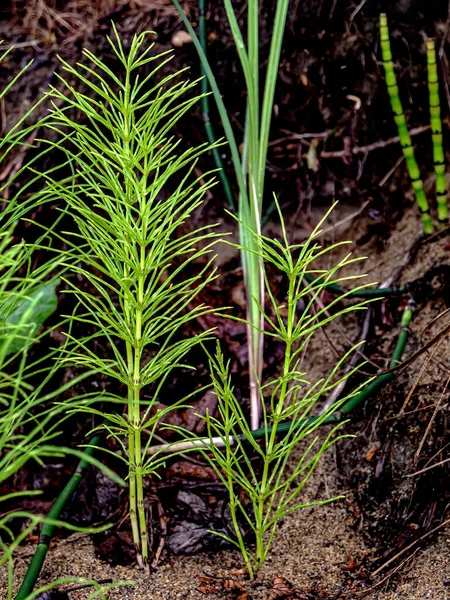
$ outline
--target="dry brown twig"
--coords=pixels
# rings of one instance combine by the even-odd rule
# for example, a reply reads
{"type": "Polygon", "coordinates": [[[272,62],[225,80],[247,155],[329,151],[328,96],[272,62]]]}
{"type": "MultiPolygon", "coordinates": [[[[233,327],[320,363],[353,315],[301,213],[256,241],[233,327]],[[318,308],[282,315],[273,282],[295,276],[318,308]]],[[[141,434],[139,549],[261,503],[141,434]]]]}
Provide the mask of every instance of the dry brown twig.
{"type": "Polygon", "coordinates": [[[448,519],[442,523],[424,534],[419,538],[415,540],[399,552],[392,557],[372,573],[371,576],[374,577],[377,575],[389,565],[391,564],[410,550],[416,545],[425,539],[438,531],[444,527],[450,524],[450,519],[448,519]]]}
{"type": "Polygon", "coordinates": [[[426,439],[430,431],[435,419],[438,412],[442,404],[444,398],[450,381],[450,376],[446,382],[438,402],[428,424],[415,455],[415,460],[418,460],[422,449],[426,439]]]}
{"type": "MultiPolygon", "coordinates": [[[[331,151],[318,151],[318,158],[324,158],[328,159],[333,158],[344,158],[349,152],[354,155],[361,154],[366,154],[375,150],[382,149],[393,144],[399,143],[400,139],[399,136],[395,136],[386,140],[379,140],[370,144],[360,146],[356,144],[349,149],[346,148],[341,150],[331,151]]],[[[291,133],[290,135],[277,139],[270,143],[271,146],[280,143],[287,141],[296,140],[319,139],[326,139],[332,135],[332,130],[328,131],[315,133],[305,133],[301,134],[291,133]]],[[[422,134],[430,129],[430,125],[427,125],[411,129],[410,134],[412,136],[416,136],[422,134]]]]}
{"type": "Polygon", "coordinates": [[[385,576],[379,581],[374,584],[369,588],[359,594],[363,597],[367,595],[373,591],[373,590],[381,585],[385,582],[397,572],[419,552],[421,548],[418,548],[413,551],[413,553],[404,559],[400,564],[395,567],[385,576]]]}
{"type": "Polygon", "coordinates": [[[432,350],[430,354],[426,357],[424,362],[413,385],[409,391],[407,396],[397,416],[398,418],[404,415],[405,410],[409,403],[411,398],[418,386],[430,363],[433,357],[439,348],[445,338],[443,336],[437,343],[432,350]]]}
{"type": "Polygon", "coordinates": [[[450,462],[450,458],[448,458],[433,464],[411,474],[407,475],[408,478],[411,478],[433,469],[441,466],[446,463],[450,462]]]}
{"type": "Polygon", "coordinates": [[[167,534],[167,523],[168,519],[165,515],[164,510],[161,504],[158,499],[157,504],[158,517],[160,524],[161,529],[161,533],[159,541],[158,546],[155,552],[154,557],[152,564],[152,568],[156,568],[159,562],[161,554],[165,545],[165,541],[167,534]]]}
{"type": "Polygon", "coordinates": [[[396,366],[383,372],[384,374],[395,372],[400,370],[408,366],[414,362],[425,352],[430,348],[436,344],[443,336],[447,335],[450,331],[450,323],[448,323],[443,329],[434,336],[430,341],[420,348],[407,359],[396,366]]]}

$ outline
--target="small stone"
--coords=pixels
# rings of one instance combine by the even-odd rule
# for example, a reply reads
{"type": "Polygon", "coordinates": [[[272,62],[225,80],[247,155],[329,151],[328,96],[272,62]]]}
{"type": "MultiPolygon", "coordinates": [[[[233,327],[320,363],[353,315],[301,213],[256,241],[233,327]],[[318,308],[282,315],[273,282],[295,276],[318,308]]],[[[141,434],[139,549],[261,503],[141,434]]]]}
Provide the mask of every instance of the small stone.
{"type": "Polygon", "coordinates": [[[192,38],[189,33],[183,30],[180,30],[174,34],[171,40],[172,45],[176,47],[181,47],[186,44],[188,43],[192,43],[192,38]]]}

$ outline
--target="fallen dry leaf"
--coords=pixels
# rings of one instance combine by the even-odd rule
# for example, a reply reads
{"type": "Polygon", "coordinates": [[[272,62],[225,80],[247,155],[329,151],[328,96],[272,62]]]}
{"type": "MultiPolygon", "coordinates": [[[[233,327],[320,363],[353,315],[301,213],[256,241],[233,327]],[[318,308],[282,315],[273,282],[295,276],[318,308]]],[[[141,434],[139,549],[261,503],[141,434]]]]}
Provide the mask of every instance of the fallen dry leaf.
{"type": "Polygon", "coordinates": [[[342,571],[351,571],[357,568],[358,565],[357,564],[354,560],[353,558],[349,557],[349,561],[347,565],[343,565],[340,567],[342,571]]]}
{"type": "Polygon", "coordinates": [[[216,585],[217,581],[211,577],[207,576],[198,576],[200,583],[197,589],[202,593],[205,594],[217,593],[218,589],[216,585]]]}
{"type": "Polygon", "coordinates": [[[244,568],[240,568],[242,569],[236,569],[232,571],[231,570],[231,575],[236,576],[241,576],[246,574],[247,572],[248,571],[244,568]]]}
{"type": "Polygon", "coordinates": [[[248,592],[242,584],[238,581],[230,578],[225,578],[227,579],[223,579],[223,587],[225,591],[229,592],[233,592],[237,600],[247,600],[248,596],[248,592]]]}
{"type": "Polygon", "coordinates": [[[378,449],[376,446],[374,446],[370,448],[365,457],[368,462],[370,462],[373,460],[374,456],[378,449]]]}
{"type": "Polygon", "coordinates": [[[223,591],[229,594],[236,600],[248,600],[248,592],[241,582],[231,578],[225,578],[205,576],[199,576],[200,584],[198,589],[201,593],[206,594],[218,593],[219,591],[223,591]]]}
{"type": "Polygon", "coordinates": [[[208,466],[195,464],[186,460],[180,460],[170,466],[167,472],[167,479],[178,477],[188,479],[193,479],[205,481],[217,481],[218,477],[214,469],[208,466]]]}
{"type": "Polygon", "coordinates": [[[273,589],[269,600],[308,600],[308,596],[296,590],[293,586],[288,580],[283,577],[277,575],[273,579],[273,589]]]}

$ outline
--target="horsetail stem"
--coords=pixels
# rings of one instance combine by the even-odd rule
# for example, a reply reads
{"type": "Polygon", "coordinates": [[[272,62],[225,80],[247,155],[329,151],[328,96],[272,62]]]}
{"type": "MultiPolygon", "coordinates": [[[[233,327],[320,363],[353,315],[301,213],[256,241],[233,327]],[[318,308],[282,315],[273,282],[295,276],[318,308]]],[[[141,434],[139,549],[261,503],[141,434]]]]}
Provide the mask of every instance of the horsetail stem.
{"type": "Polygon", "coordinates": [[[428,82],[430,109],[430,116],[432,133],[433,149],[433,157],[436,180],[436,191],[437,211],[439,224],[444,227],[448,224],[447,190],[445,174],[445,162],[443,146],[442,124],[441,117],[438,74],[437,69],[435,45],[434,40],[429,39],[426,44],[427,50],[428,82]]]}
{"type": "Polygon", "coordinates": [[[417,162],[415,158],[414,151],[408,130],[399,94],[392,57],[387,19],[386,14],[380,13],[380,41],[382,57],[384,68],[387,88],[402,148],[406,161],[407,167],[415,194],[417,203],[422,220],[424,233],[429,235],[433,230],[433,226],[431,218],[429,203],[425,194],[423,182],[421,178],[417,162]]]}
{"type": "MultiPolygon", "coordinates": [[[[124,302],[124,311],[127,324],[132,332],[135,322],[134,335],[126,344],[126,350],[128,373],[128,418],[129,424],[128,441],[130,457],[129,484],[130,519],[137,563],[142,570],[146,565],[145,557],[146,551],[146,520],[142,521],[141,514],[143,510],[143,483],[141,470],[141,432],[139,428],[140,418],[140,346],[141,330],[139,326],[142,316],[142,308],[141,288],[142,274],[138,278],[138,302],[124,302]]],[[[124,117],[123,122],[124,128],[123,151],[128,160],[131,155],[129,138],[133,125],[133,112],[131,106],[131,85],[130,70],[126,70],[123,101],[124,105],[124,117]]],[[[127,184],[125,190],[128,207],[133,205],[132,190],[133,186],[127,175],[127,184]]],[[[123,264],[124,279],[130,276],[129,265],[123,264]]],[[[139,198],[139,208],[142,203],[142,198],[139,198]]],[[[129,247],[128,254],[133,253],[129,247]]],[[[142,263],[139,268],[142,273],[142,263]]],[[[139,251],[142,255],[142,246],[139,251]]]]}
{"type": "MultiPolygon", "coordinates": [[[[121,447],[128,470],[130,518],[138,565],[148,571],[149,550],[145,507],[144,478],[155,474],[163,462],[156,457],[148,459],[147,450],[158,422],[165,413],[184,401],[178,398],[167,410],[156,409],[158,394],[173,369],[184,366],[184,358],[192,348],[210,336],[209,330],[181,338],[176,333],[191,320],[210,311],[203,303],[195,307],[193,300],[216,276],[212,264],[211,248],[218,235],[204,227],[183,234],[180,229],[202,203],[205,192],[215,184],[206,174],[196,177],[194,171],[199,156],[210,148],[207,144],[182,150],[171,135],[172,127],[200,97],[186,98],[186,92],[197,86],[198,82],[174,81],[177,73],[157,79],[156,74],[170,58],[169,53],[154,54],[146,33],[134,36],[126,51],[113,23],[114,37],[107,39],[122,68],[116,73],[87,49],[83,52],[93,66],[86,69],[92,80],[77,68],[63,61],[64,71],[88,87],[90,94],[81,94],[60,75],[60,80],[70,94],[52,87],[50,97],[67,104],[62,108],[55,103],[47,126],[58,134],[58,141],[45,142],[63,151],[74,175],[66,179],[48,177],[49,197],[63,200],[80,233],[67,234],[68,255],[79,273],[92,283],[89,293],[68,282],[86,312],[70,315],[70,321],[94,323],[96,330],[93,335],[71,340],[72,345],[61,361],[73,361],[80,366],[106,374],[128,390],[126,415],[91,408],[100,401],[97,395],[72,407],[74,411],[87,412],[94,410],[109,424],[102,425],[121,447]],[[107,358],[91,349],[96,338],[106,340],[111,353],[107,358]],[[191,262],[205,256],[204,266],[194,273],[185,274],[191,262]],[[82,125],[69,117],[66,105],[76,108],[84,118],[82,125]],[[135,72],[143,67],[147,70],[143,75],[135,72]],[[86,242],[79,245],[78,235],[86,242]]],[[[123,403],[124,397],[112,393],[113,402],[123,403]]]]}
{"type": "MultiPolygon", "coordinates": [[[[133,542],[136,554],[136,558],[140,568],[144,568],[141,556],[141,547],[139,529],[137,518],[137,491],[136,468],[131,468],[131,459],[128,482],[129,486],[129,512],[133,538],[133,542]]],[[[128,386],[128,420],[130,428],[128,434],[128,446],[130,458],[135,456],[135,433],[132,427],[134,420],[134,391],[131,386],[128,386]]],[[[127,362],[130,380],[132,379],[134,367],[133,350],[132,344],[126,341],[126,346],[127,362]]],[[[127,323],[131,324],[131,319],[128,306],[126,306],[124,311],[126,317],[127,323]]],[[[125,266],[124,271],[124,276],[127,277],[127,269],[125,266]]]]}
{"type": "MultiPolygon", "coordinates": [[[[139,566],[148,570],[148,539],[144,500],[142,457],[141,422],[142,355],[142,331],[145,279],[145,264],[146,248],[140,243],[137,251],[140,258],[140,272],[137,279],[137,303],[132,309],[134,313],[134,333],[132,359],[132,374],[131,379],[132,385],[133,405],[131,426],[134,439],[133,449],[135,454],[133,462],[136,491],[136,504],[138,525],[133,523],[133,536],[138,526],[138,542],[140,550],[137,554],[139,566]]],[[[142,214],[145,201],[145,196],[138,199],[142,214]]]]}

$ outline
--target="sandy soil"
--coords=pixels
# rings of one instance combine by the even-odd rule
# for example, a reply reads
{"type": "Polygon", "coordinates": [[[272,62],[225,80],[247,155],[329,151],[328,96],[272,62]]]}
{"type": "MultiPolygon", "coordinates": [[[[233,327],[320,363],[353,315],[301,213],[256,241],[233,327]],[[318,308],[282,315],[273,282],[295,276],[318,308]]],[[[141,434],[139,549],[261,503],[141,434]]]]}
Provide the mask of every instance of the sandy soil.
{"type": "MultiPolygon", "coordinates": [[[[443,531],[433,545],[417,552],[387,580],[383,580],[389,569],[376,579],[377,586],[370,592],[371,584],[359,585],[353,581],[361,563],[369,564],[375,550],[366,546],[362,538],[354,528],[349,493],[346,500],[312,509],[307,509],[285,519],[280,529],[266,564],[259,573],[259,580],[253,584],[246,583],[250,599],[267,600],[271,598],[273,577],[279,575],[287,579],[299,592],[316,591],[318,598],[388,600],[444,600],[450,596],[450,529],[443,531]],[[344,570],[354,564],[353,570],[344,570]],[[328,595],[319,595],[322,589],[328,595]]],[[[149,577],[130,567],[112,567],[96,558],[92,543],[87,535],[76,534],[58,543],[48,556],[40,582],[49,582],[60,577],[80,577],[94,579],[110,578],[114,581],[135,581],[135,586],[114,589],[109,594],[110,600],[174,600],[183,599],[202,600],[206,598],[229,597],[220,593],[202,593],[199,589],[201,575],[243,581],[235,572],[242,568],[242,560],[237,552],[220,552],[187,557],[165,555],[159,568],[149,577]]],[[[331,452],[308,489],[308,499],[315,499],[337,494],[343,491],[336,474],[336,466],[331,452]]],[[[15,567],[17,582],[24,575],[30,555],[30,546],[26,546],[18,556],[15,567]]],[[[87,592],[71,593],[71,598],[87,598],[87,592]]],[[[5,598],[6,590],[0,584],[0,596],[5,598]]],[[[217,587],[222,587],[218,578],[217,587]]],[[[4,583],[4,569],[1,573],[4,583]]]]}

